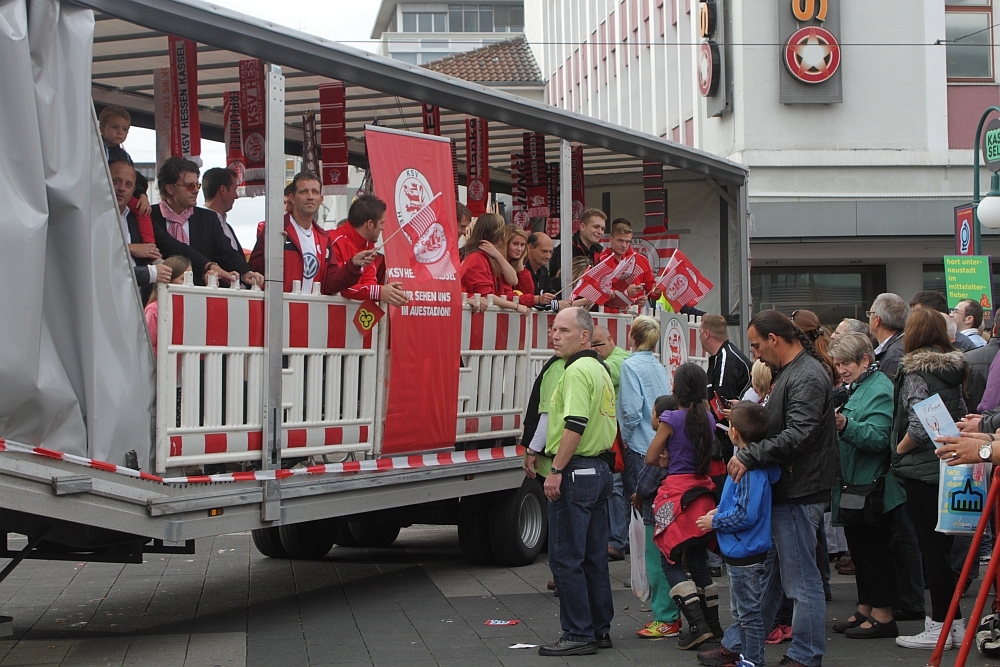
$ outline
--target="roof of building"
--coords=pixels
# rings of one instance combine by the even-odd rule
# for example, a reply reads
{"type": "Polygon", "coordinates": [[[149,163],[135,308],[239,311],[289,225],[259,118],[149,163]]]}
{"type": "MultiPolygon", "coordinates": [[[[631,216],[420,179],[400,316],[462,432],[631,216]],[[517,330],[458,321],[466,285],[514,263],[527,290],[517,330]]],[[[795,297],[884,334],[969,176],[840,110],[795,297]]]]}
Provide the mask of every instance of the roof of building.
{"type": "Polygon", "coordinates": [[[531,49],[523,35],[514,39],[488,45],[478,49],[449,56],[424,65],[427,69],[465,80],[493,85],[501,84],[510,85],[543,85],[544,81],[531,49]]]}

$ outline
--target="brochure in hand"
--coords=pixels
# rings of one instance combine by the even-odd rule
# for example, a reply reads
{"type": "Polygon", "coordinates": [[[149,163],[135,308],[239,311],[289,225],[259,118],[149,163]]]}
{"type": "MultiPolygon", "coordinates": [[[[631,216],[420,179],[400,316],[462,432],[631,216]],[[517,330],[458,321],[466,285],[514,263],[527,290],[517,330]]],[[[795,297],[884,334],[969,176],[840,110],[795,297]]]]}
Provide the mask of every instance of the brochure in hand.
{"type": "Polygon", "coordinates": [[[934,442],[937,437],[944,436],[960,436],[961,433],[939,395],[936,394],[914,405],[914,411],[935,447],[940,447],[942,443],[934,442]]]}

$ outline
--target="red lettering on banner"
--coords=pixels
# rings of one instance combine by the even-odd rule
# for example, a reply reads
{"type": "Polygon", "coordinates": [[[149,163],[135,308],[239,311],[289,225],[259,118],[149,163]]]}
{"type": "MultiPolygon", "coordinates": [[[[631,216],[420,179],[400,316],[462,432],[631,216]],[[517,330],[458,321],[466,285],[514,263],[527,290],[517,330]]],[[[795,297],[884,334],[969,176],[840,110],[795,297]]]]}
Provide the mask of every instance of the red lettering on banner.
{"type": "Polygon", "coordinates": [[[227,435],[224,433],[219,433],[215,434],[205,434],[205,453],[208,454],[225,453],[227,450],[227,435]]]}
{"type": "Polygon", "coordinates": [[[227,346],[229,322],[228,317],[228,299],[215,297],[206,297],[206,346],[227,346]]]}
{"type": "Polygon", "coordinates": [[[184,345],[184,297],[180,295],[172,295],[172,318],[173,328],[171,338],[171,344],[176,345],[184,345]]]}
{"type": "MultiPolygon", "coordinates": [[[[383,456],[453,447],[456,435],[462,304],[457,272],[459,266],[454,172],[451,166],[451,143],[423,134],[391,132],[375,128],[366,130],[366,142],[375,192],[388,205],[383,233],[387,272],[398,277],[412,297],[405,307],[387,307],[392,334],[392,362],[388,379],[383,456]],[[450,264],[450,271],[438,270],[450,264]]],[[[486,152],[479,154],[483,169],[477,174],[488,184],[486,152]]]]}
{"type": "Polygon", "coordinates": [[[346,346],[346,328],[347,324],[346,311],[346,307],[341,305],[328,305],[328,329],[327,348],[341,349],[346,346]]]}
{"type": "Polygon", "coordinates": [[[304,303],[289,303],[289,335],[288,346],[295,348],[306,348],[310,345],[308,335],[309,329],[308,304],[304,303]]]}

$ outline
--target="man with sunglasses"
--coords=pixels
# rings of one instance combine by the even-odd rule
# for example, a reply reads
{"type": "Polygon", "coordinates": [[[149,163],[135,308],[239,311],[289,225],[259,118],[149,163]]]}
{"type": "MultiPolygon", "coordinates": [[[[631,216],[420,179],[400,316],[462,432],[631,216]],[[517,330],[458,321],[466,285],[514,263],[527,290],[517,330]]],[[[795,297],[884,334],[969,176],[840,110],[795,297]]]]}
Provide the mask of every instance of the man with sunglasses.
{"type": "Polygon", "coordinates": [[[151,214],[155,226],[163,226],[174,239],[189,246],[209,260],[203,274],[195,272],[194,279],[196,285],[204,285],[204,275],[214,273],[226,281],[241,279],[246,285],[263,285],[263,276],[252,270],[243,254],[235,250],[222,228],[219,217],[214,211],[196,207],[198,193],[201,187],[198,181],[199,169],[195,163],[183,158],[169,158],[162,165],[157,176],[157,184],[161,199],[158,207],[154,207],[151,214]]]}

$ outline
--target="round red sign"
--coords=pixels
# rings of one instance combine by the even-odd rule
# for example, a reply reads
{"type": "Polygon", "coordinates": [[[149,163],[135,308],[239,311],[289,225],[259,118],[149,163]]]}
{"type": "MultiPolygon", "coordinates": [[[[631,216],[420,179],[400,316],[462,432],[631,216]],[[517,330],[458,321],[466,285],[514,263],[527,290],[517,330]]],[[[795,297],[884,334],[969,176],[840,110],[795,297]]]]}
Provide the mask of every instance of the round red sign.
{"type": "Polygon", "coordinates": [[[784,62],[789,71],[796,79],[809,84],[817,84],[829,80],[839,68],[841,57],[840,45],[830,31],[818,26],[808,26],[795,31],[787,41],[784,53],[784,62]]]}
{"type": "Polygon", "coordinates": [[[718,90],[720,74],[720,56],[718,46],[712,40],[704,40],[700,48],[698,69],[699,85],[701,94],[706,97],[714,96],[718,90]]]}

